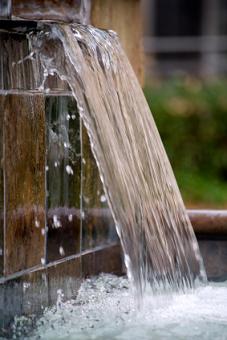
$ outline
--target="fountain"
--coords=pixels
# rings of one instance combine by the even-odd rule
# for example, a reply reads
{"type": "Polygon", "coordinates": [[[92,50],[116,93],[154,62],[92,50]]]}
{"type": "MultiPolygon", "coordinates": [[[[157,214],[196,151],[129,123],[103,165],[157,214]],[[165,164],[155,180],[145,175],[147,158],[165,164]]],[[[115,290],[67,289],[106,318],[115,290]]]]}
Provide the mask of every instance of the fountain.
{"type": "MultiPolygon", "coordinates": [[[[39,64],[30,54],[28,36],[30,32],[37,29],[37,22],[26,16],[26,8],[15,2],[14,13],[18,17],[20,12],[24,20],[0,20],[0,27],[0,143],[0,157],[1,161],[0,174],[0,329],[5,329],[14,315],[29,314],[37,312],[57,300],[57,288],[62,288],[69,299],[77,291],[81,278],[104,271],[121,273],[122,267],[119,243],[112,218],[109,212],[96,165],[90,149],[87,133],[78,114],[76,103],[67,84],[56,77],[50,76],[46,83],[45,88],[41,89],[43,73],[39,64]],[[109,259],[108,265],[104,260],[109,259]]],[[[81,2],[74,1],[75,12],[69,12],[82,22],[87,19],[84,13],[84,4],[75,6],[81,2]]]]}
{"type": "Polygon", "coordinates": [[[111,31],[102,31],[86,25],[89,15],[89,2],[67,1],[61,16],[58,2],[54,2],[55,6],[50,13],[50,0],[40,7],[39,1],[32,2],[36,9],[32,15],[24,1],[15,1],[12,7],[8,1],[0,13],[6,19],[14,17],[23,21],[1,20],[0,29],[1,58],[0,95],[0,139],[2,163],[0,177],[0,210],[1,214],[0,237],[0,268],[2,275],[0,286],[1,327],[3,334],[13,315],[38,313],[45,307],[55,303],[60,291],[64,291],[65,299],[75,296],[84,277],[102,272],[122,273],[119,241],[115,231],[116,226],[124,251],[126,267],[140,299],[149,285],[154,291],[167,290],[180,291],[194,287],[196,281],[204,282],[206,278],[196,239],[159,136],[141,90],[115,33],[111,31]],[[78,23],[70,25],[51,23],[58,20],[78,23]],[[72,4],[75,11],[66,11],[72,4]],[[100,181],[94,157],[100,171],[100,181]],[[41,23],[36,21],[41,19],[46,19],[41,23]]]}

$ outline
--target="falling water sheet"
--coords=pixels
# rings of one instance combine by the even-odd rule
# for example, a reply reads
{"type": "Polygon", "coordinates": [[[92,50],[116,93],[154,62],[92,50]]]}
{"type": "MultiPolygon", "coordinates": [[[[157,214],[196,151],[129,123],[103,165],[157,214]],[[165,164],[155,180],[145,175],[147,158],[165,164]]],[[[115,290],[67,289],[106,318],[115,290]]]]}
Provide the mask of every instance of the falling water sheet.
{"type": "Polygon", "coordinates": [[[77,102],[78,109],[88,132],[93,153],[97,163],[107,199],[113,215],[124,252],[128,273],[140,296],[149,281],[153,289],[171,287],[175,289],[193,286],[196,279],[205,281],[206,277],[197,242],[168,159],[154,121],[139,84],[115,33],[111,31],[102,31],[91,26],[77,25],[63,25],[53,24],[43,27],[40,32],[29,35],[32,48],[40,60],[43,68],[44,75],[57,74],[63,80],[67,81],[77,102]]]}

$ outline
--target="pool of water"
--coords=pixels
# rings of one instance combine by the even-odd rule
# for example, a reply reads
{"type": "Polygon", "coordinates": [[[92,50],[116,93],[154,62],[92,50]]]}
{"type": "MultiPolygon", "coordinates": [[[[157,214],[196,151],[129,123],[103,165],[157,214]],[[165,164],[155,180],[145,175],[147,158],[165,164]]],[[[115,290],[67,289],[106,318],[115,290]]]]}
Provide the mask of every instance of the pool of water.
{"type": "MultiPolygon", "coordinates": [[[[227,282],[221,283],[214,283],[182,293],[168,293],[155,295],[148,292],[145,296],[143,304],[138,309],[138,304],[126,278],[120,278],[110,275],[102,275],[98,277],[86,280],[81,287],[77,299],[62,303],[62,292],[59,291],[59,297],[55,307],[45,311],[43,317],[39,319],[33,332],[27,339],[76,339],[81,340],[90,339],[109,340],[116,339],[121,340],[138,339],[142,340],[159,339],[227,339],[227,282]]],[[[15,325],[17,336],[21,330],[22,320],[18,319],[15,325]]]]}

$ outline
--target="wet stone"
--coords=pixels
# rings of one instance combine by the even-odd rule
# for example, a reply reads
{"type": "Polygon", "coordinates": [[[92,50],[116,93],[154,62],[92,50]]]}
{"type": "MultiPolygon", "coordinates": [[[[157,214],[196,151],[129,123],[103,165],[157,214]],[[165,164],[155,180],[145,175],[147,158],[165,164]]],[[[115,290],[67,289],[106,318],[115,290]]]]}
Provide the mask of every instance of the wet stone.
{"type": "Polygon", "coordinates": [[[5,241],[5,261],[4,259],[5,266],[4,271],[6,275],[12,274],[19,271],[40,265],[40,258],[44,257],[45,237],[40,230],[45,227],[45,124],[44,99],[41,95],[34,96],[26,95],[9,95],[5,97],[4,114],[4,153],[5,191],[4,195],[5,199],[5,233],[4,237],[5,241]]]}
{"type": "Polygon", "coordinates": [[[48,0],[14,0],[12,6],[12,14],[18,18],[22,19],[33,20],[47,20],[71,22],[79,22],[84,23],[89,16],[89,1],[85,2],[80,0],[65,0],[64,2],[60,1],[48,0]]]}
{"type": "Polygon", "coordinates": [[[82,219],[82,249],[85,250],[104,245],[116,241],[118,238],[116,233],[115,226],[103,189],[103,185],[100,179],[99,172],[92,152],[88,135],[84,126],[83,127],[83,139],[83,147],[82,170],[83,177],[82,184],[83,191],[82,194],[82,206],[83,210],[82,219]]]}
{"type": "Polygon", "coordinates": [[[80,151],[80,121],[75,100],[68,96],[61,96],[57,97],[51,96],[46,99],[46,131],[47,139],[46,162],[46,185],[47,195],[46,199],[47,205],[47,224],[48,232],[47,251],[48,261],[56,260],[80,252],[80,226],[81,222],[80,213],[81,158],[80,151]]]}

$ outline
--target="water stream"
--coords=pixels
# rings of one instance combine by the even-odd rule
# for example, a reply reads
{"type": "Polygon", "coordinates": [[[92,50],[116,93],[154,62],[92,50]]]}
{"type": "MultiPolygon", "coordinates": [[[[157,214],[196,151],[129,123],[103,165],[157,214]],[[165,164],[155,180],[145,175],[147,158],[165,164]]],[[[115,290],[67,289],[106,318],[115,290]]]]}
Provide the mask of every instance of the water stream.
{"type": "MultiPolygon", "coordinates": [[[[206,277],[197,242],[187,214],[168,159],[152,116],[141,89],[126,56],[121,47],[117,35],[111,31],[101,31],[90,26],[53,24],[42,27],[39,33],[30,34],[30,41],[33,51],[41,62],[45,76],[56,74],[63,80],[67,81],[77,102],[78,110],[88,131],[93,152],[97,163],[107,199],[112,212],[124,251],[128,274],[134,285],[139,296],[143,294],[148,282],[153,290],[170,287],[175,290],[192,287],[197,280],[205,281],[206,277]]],[[[40,89],[44,89],[45,79],[40,89]]]]}

